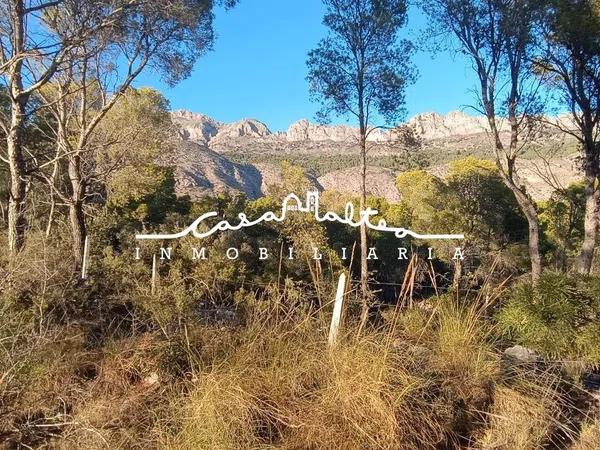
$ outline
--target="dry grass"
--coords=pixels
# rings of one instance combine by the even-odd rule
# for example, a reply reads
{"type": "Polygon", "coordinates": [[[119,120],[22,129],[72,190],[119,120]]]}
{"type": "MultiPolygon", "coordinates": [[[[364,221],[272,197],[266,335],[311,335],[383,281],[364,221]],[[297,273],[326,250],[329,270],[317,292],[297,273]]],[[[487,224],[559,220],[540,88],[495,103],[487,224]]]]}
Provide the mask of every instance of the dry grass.
{"type": "MultiPolygon", "coordinates": [[[[328,323],[323,318],[286,314],[278,316],[269,307],[254,315],[245,326],[204,326],[190,323],[184,335],[167,338],[160,332],[147,332],[125,338],[108,340],[97,348],[86,348],[82,330],[62,328],[53,334],[19,339],[8,353],[23,363],[14,368],[9,383],[0,384],[1,404],[10,404],[13,412],[0,420],[0,433],[14,442],[36,447],[46,445],[55,448],[123,449],[140,448],[193,449],[432,449],[444,448],[535,449],[550,443],[559,419],[560,400],[554,379],[524,372],[524,380],[505,382],[490,327],[475,305],[462,305],[450,298],[435,299],[430,308],[388,312],[383,325],[357,334],[357,325],[348,322],[336,348],[330,349],[327,344],[328,323]]],[[[593,426],[582,433],[578,450],[595,439],[593,426]]]]}
{"type": "Polygon", "coordinates": [[[386,336],[376,332],[355,340],[343,342],[336,349],[328,350],[326,342],[326,330],[315,325],[313,329],[292,330],[276,329],[257,329],[247,332],[241,346],[231,357],[199,376],[189,396],[183,400],[181,431],[166,442],[169,448],[211,448],[228,449],[251,448],[364,448],[390,448],[403,443],[408,447],[431,448],[441,439],[441,432],[427,414],[427,406],[422,397],[429,381],[405,370],[412,365],[405,360],[409,355],[385,347],[386,336]]]}
{"type": "Polygon", "coordinates": [[[575,443],[572,448],[572,450],[597,450],[600,444],[600,420],[597,420],[596,422],[584,424],[579,438],[575,443]]]}
{"type": "Polygon", "coordinates": [[[103,349],[87,349],[84,338],[85,334],[80,328],[63,328],[57,331],[36,335],[16,336],[10,350],[12,360],[2,360],[0,366],[2,377],[0,384],[0,440],[9,448],[37,448],[47,444],[59,448],[134,448],[152,440],[148,434],[153,428],[157,413],[161,410],[171,388],[168,384],[155,383],[154,375],[160,372],[158,361],[163,345],[150,335],[118,341],[103,349]]]}
{"type": "Polygon", "coordinates": [[[309,448],[337,449],[436,448],[440,445],[454,446],[467,441],[474,428],[480,425],[480,412],[490,401],[493,381],[498,375],[498,363],[476,310],[442,302],[431,312],[412,310],[387,314],[387,324],[380,329],[367,331],[358,337],[354,325],[347,326],[346,335],[334,349],[329,349],[326,342],[327,328],[324,322],[306,320],[295,326],[275,324],[268,320],[257,320],[242,332],[236,348],[197,377],[188,396],[182,399],[179,431],[172,436],[164,435],[165,446],[169,448],[227,449],[256,448],[304,449],[309,448]]]}
{"type": "Polygon", "coordinates": [[[496,389],[494,396],[494,403],[489,414],[489,425],[478,445],[480,449],[534,449],[545,449],[554,426],[554,418],[557,413],[556,404],[547,396],[537,396],[534,389],[527,393],[501,386],[496,389]]]}

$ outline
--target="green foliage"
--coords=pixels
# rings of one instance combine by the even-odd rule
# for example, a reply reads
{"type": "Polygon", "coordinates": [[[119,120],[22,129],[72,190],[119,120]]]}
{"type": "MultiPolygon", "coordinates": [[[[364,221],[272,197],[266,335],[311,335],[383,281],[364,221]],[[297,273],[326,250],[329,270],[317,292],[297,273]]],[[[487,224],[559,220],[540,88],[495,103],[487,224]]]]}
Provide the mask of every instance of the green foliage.
{"type": "Polygon", "coordinates": [[[534,63],[534,71],[552,85],[565,93],[565,101],[573,101],[579,106],[597,116],[594,112],[598,107],[597,88],[593,85],[599,79],[600,60],[598,56],[600,52],[600,3],[596,0],[550,0],[541,4],[542,37],[547,45],[542,48],[534,63]]]}
{"type": "Polygon", "coordinates": [[[565,270],[569,260],[574,258],[577,254],[583,239],[585,204],[584,184],[580,182],[570,185],[566,190],[555,191],[549,200],[540,203],[540,223],[544,234],[547,256],[553,260],[555,267],[559,270],[565,270]]]}
{"type": "MultiPolygon", "coordinates": [[[[246,151],[242,153],[232,152],[226,154],[227,158],[241,164],[256,164],[260,163],[278,165],[285,161],[303,168],[314,177],[320,177],[328,173],[361,165],[361,159],[359,154],[322,154],[298,153],[288,154],[253,151],[246,151]]],[[[409,155],[392,154],[388,155],[367,155],[367,165],[372,166],[386,168],[396,171],[402,171],[420,169],[439,159],[440,163],[447,162],[443,155],[436,151],[423,151],[419,150],[409,155]]]]}
{"type": "MultiPolygon", "coordinates": [[[[422,148],[408,150],[404,148],[394,149],[392,154],[367,154],[367,165],[386,168],[400,172],[422,169],[431,166],[443,165],[453,161],[469,157],[481,159],[493,159],[493,152],[485,140],[472,144],[467,148],[442,146],[435,142],[426,142],[422,148]]],[[[303,168],[317,178],[331,172],[359,166],[361,162],[359,153],[342,153],[334,148],[324,152],[306,153],[295,152],[290,154],[279,149],[249,150],[242,152],[233,150],[226,153],[228,159],[241,164],[268,164],[279,165],[283,160],[303,168]]],[[[573,155],[578,149],[576,143],[568,139],[557,148],[552,144],[541,143],[542,149],[534,145],[525,145],[520,154],[521,159],[533,159],[539,157],[540,151],[545,152],[550,150],[544,146],[553,145],[552,149],[553,155],[560,156],[573,155]]]]}
{"type": "Polygon", "coordinates": [[[95,139],[113,143],[98,153],[98,164],[106,169],[107,175],[104,188],[107,194],[105,215],[98,218],[91,227],[113,235],[117,233],[151,230],[169,223],[174,216],[184,216],[190,211],[190,203],[187,197],[178,198],[175,193],[175,178],[173,168],[157,165],[158,162],[168,160],[169,154],[175,150],[176,143],[173,137],[173,124],[170,117],[168,101],[158,92],[149,88],[129,89],[109,112],[97,130],[95,139]]]}
{"type": "MultiPolygon", "coordinates": [[[[141,229],[169,232],[183,228],[208,211],[216,211],[218,216],[200,225],[200,230],[205,230],[224,218],[234,223],[243,211],[252,221],[268,211],[278,211],[281,205],[281,197],[291,192],[305,192],[308,185],[302,169],[286,163],[282,168],[281,182],[271,190],[276,194],[250,202],[242,195],[223,194],[191,204],[175,197],[172,182],[166,183],[157,191],[121,207],[110,207],[108,216],[98,218],[94,224],[93,234],[108,244],[104,256],[97,264],[96,275],[117,280],[114,287],[122,286],[130,295],[128,300],[143,320],[166,330],[177,329],[181,321],[197,316],[196,308],[230,307],[236,303],[236,293],[241,287],[250,286],[259,298],[273,286],[291,277],[319,299],[330,289],[331,279],[341,267],[338,256],[330,247],[325,227],[307,214],[290,212],[288,219],[284,223],[268,222],[233,233],[216,233],[200,241],[191,236],[168,242],[133,242],[133,234],[141,229]],[[152,254],[159,255],[160,245],[172,248],[173,260],[159,260],[156,293],[151,292],[149,280],[152,254]],[[134,247],[140,247],[141,260],[128,265],[122,258],[133,258],[134,247]],[[228,248],[239,249],[239,258],[232,260],[227,257],[228,248]],[[207,259],[194,258],[193,249],[205,252],[207,259]],[[259,248],[267,248],[268,259],[259,259],[259,248]],[[315,247],[322,255],[322,261],[313,260],[315,247]],[[294,259],[288,259],[288,246],[293,247],[294,259]],[[132,283],[141,276],[149,281],[145,283],[132,283]],[[129,255],[119,255],[119,249],[128,249],[129,255]],[[140,266],[146,274],[133,274],[140,266]]],[[[107,294],[107,299],[118,301],[118,295],[107,294]]]]}
{"type": "Polygon", "coordinates": [[[376,1],[348,0],[339,1],[325,0],[327,10],[323,22],[329,32],[326,38],[322,39],[316,48],[309,53],[307,63],[311,95],[323,105],[318,116],[325,119],[332,113],[341,116],[351,116],[357,118],[362,128],[368,126],[378,113],[387,123],[395,124],[404,104],[404,89],[411,79],[413,74],[407,62],[412,50],[411,44],[407,41],[399,39],[398,32],[406,23],[407,3],[403,0],[380,0],[376,1]]]}
{"type": "MultiPolygon", "coordinates": [[[[136,195],[129,194],[125,191],[122,197],[122,203],[113,203],[109,205],[109,210],[113,210],[118,212],[121,219],[128,219],[132,221],[138,222],[145,228],[158,225],[164,223],[169,214],[175,214],[186,215],[190,210],[190,203],[188,197],[177,197],[175,193],[175,180],[172,169],[150,167],[146,169],[155,173],[155,177],[151,183],[145,186],[146,190],[143,194],[139,191],[136,195]]],[[[124,170],[121,174],[126,177],[128,171],[124,170]]]]}
{"type": "Polygon", "coordinates": [[[98,164],[107,168],[108,176],[106,187],[108,194],[108,205],[117,207],[123,206],[130,202],[139,202],[150,193],[158,189],[166,177],[164,170],[156,166],[156,161],[174,151],[176,143],[173,138],[173,124],[170,117],[168,101],[157,91],[147,88],[129,89],[105,117],[96,133],[96,138],[103,142],[112,142],[98,154],[98,164]]]}
{"type": "Polygon", "coordinates": [[[511,292],[505,304],[498,314],[497,318],[501,329],[518,342],[552,357],[568,359],[581,359],[592,364],[600,364],[598,348],[600,348],[600,336],[598,322],[600,315],[600,279],[580,277],[551,272],[546,272],[535,285],[528,282],[517,285],[511,292]]]}
{"type": "MultiPolygon", "coordinates": [[[[401,279],[405,269],[405,264],[399,264],[397,248],[408,243],[400,242],[393,234],[379,232],[368,229],[367,233],[369,238],[370,246],[376,248],[377,259],[370,260],[370,266],[373,272],[373,277],[382,281],[395,280],[401,279]]],[[[366,206],[378,211],[377,215],[371,218],[372,223],[377,223],[384,218],[389,225],[409,228],[411,223],[411,212],[405,203],[396,204],[392,203],[383,198],[371,196],[367,196],[366,206]]],[[[358,256],[358,249],[354,247],[359,240],[359,228],[353,228],[334,222],[325,222],[329,245],[337,251],[340,258],[341,256],[342,248],[346,248],[346,257],[351,259],[353,247],[354,249],[354,261],[358,256]]],[[[357,212],[359,211],[360,199],[356,196],[352,197],[331,190],[321,193],[320,203],[324,209],[335,212],[343,218],[347,202],[351,202],[354,207],[355,215],[354,220],[358,220],[357,212]]],[[[358,271],[359,265],[355,264],[353,268],[358,271]]]]}
{"type": "MultiPolygon", "coordinates": [[[[339,259],[331,247],[330,238],[325,225],[316,221],[314,216],[288,210],[286,221],[281,223],[273,222],[266,224],[262,229],[263,233],[267,231],[265,242],[271,249],[270,253],[282,257],[283,273],[308,278],[316,283],[322,263],[336,269],[340,267],[339,259]],[[294,248],[294,260],[287,259],[287,246],[294,248]],[[323,262],[313,260],[315,248],[322,254],[323,262]],[[277,233],[277,238],[274,242],[279,245],[273,248],[273,239],[269,239],[269,231],[277,233]]],[[[278,185],[269,187],[272,195],[247,203],[248,217],[253,218],[259,217],[267,211],[278,211],[281,206],[281,200],[290,193],[295,193],[302,198],[304,193],[310,188],[304,170],[285,161],[282,165],[282,178],[278,185]]],[[[273,267],[273,271],[280,277],[279,268],[273,267]]]]}
{"type": "Polygon", "coordinates": [[[302,195],[310,189],[310,184],[307,178],[307,175],[302,167],[292,164],[285,159],[281,164],[281,178],[276,185],[268,187],[271,196],[280,201],[284,199],[288,194],[293,193],[297,195],[302,195]]]}
{"type": "Polygon", "coordinates": [[[193,317],[193,310],[196,306],[201,285],[198,280],[190,280],[190,276],[185,274],[182,261],[178,260],[169,265],[157,281],[155,294],[151,292],[150,285],[140,286],[133,298],[133,304],[138,307],[140,312],[148,314],[152,321],[166,331],[173,326],[179,325],[179,321],[187,317],[193,317]]]}
{"type": "MultiPolygon", "coordinates": [[[[410,230],[423,234],[450,233],[454,232],[459,233],[463,232],[458,227],[460,221],[458,214],[448,205],[449,194],[447,185],[439,178],[423,170],[401,173],[397,178],[396,185],[402,197],[401,204],[408,213],[410,230]]],[[[450,257],[450,249],[455,243],[448,241],[434,241],[428,242],[418,241],[417,245],[424,244],[436,249],[440,257],[447,261],[450,257]]]]}
{"type": "Polygon", "coordinates": [[[451,162],[446,179],[441,179],[423,170],[402,173],[397,177],[396,185],[402,196],[401,206],[409,213],[411,229],[421,233],[458,233],[466,235],[464,241],[436,241],[426,243],[438,252],[438,257],[449,259],[453,254],[454,248],[458,246],[463,248],[468,259],[482,266],[478,271],[482,277],[491,265],[503,261],[497,269],[512,272],[521,270],[522,264],[519,258],[510,256],[519,250],[514,246],[524,240],[527,234],[527,224],[521,213],[514,197],[502,181],[495,166],[491,161],[469,157],[451,162]]]}
{"type": "Polygon", "coordinates": [[[418,227],[420,233],[432,232],[436,225],[440,222],[439,218],[445,208],[446,203],[445,196],[448,190],[441,179],[422,170],[403,173],[399,175],[396,181],[396,185],[402,196],[402,203],[411,210],[414,225],[418,227]]]}
{"type": "Polygon", "coordinates": [[[460,227],[472,242],[481,245],[492,241],[500,244],[510,241],[517,241],[525,237],[526,223],[520,212],[513,194],[504,184],[494,163],[490,161],[470,157],[452,162],[446,180],[452,200],[452,206],[459,215],[460,227]]]}

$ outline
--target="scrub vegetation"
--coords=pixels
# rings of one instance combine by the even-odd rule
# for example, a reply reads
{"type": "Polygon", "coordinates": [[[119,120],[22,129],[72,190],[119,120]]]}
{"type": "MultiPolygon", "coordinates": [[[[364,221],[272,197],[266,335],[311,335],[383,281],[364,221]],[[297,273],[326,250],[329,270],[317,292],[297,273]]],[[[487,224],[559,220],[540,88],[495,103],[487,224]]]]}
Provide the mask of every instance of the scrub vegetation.
{"type": "MultiPolygon", "coordinates": [[[[278,208],[291,191],[302,197],[311,187],[309,170],[322,171],[339,162],[325,158],[318,161],[281,160],[281,178],[257,201],[232,192],[196,200],[176,196],[176,168],[168,163],[180,144],[167,99],[157,90],[133,87],[140,72],[154,69],[171,85],[188,76],[196,59],[210,49],[214,38],[212,9],[217,5],[232,7],[236,1],[7,1],[0,2],[0,325],[0,448],[114,449],[587,449],[597,449],[600,436],[600,271],[597,254],[598,147],[598,117],[598,2],[579,0],[541,2],[432,0],[425,9],[435,27],[489,65],[481,66],[482,85],[492,77],[485,113],[490,127],[506,113],[513,133],[509,147],[497,140],[486,155],[466,152],[452,159],[444,176],[431,174],[420,160],[403,167],[395,182],[402,199],[396,203],[357,192],[353,198],[329,190],[320,194],[321,208],[343,216],[347,202],[379,211],[371,220],[426,233],[464,233],[463,241],[402,239],[364,227],[369,259],[361,261],[359,230],[337,222],[319,222],[311,215],[291,211],[285,222],[264,221],[253,227],[215,233],[200,241],[191,235],[177,240],[136,240],[136,233],[177,233],[207,211],[217,213],[199,226],[200,232],[222,220],[254,219],[278,208]],[[583,181],[555,189],[548,201],[536,202],[519,182],[516,161],[527,153],[516,138],[544,117],[520,107],[525,95],[512,91],[507,105],[492,104],[506,97],[493,90],[506,85],[506,64],[515,64],[511,76],[519,87],[537,81],[569,98],[570,75],[590,102],[567,102],[579,128],[570,131],[582,155],[583,181]],[[336,286],[342,273],[347,275],[342,322],[335,346],[328,342],[336,286]],[[115,61],[131,63],[125,71],[115,61]]],[[[402,1],[328,0],[329,8],[371,7],[385,20],[385,5],[407,6],[402,1]]],[[[389,109],[400,94],[389,87],[375,100],[389,109]]],[[[343,24],[329,14],[329,24],[344,37],[343,24]]],[[[321,57],[341,43],[323,41],[321,57]]],[[[398,84],[380,63],[378,75],[398,84]]],[[[436,150],[430,156],[446,161],[436,150]]]]}

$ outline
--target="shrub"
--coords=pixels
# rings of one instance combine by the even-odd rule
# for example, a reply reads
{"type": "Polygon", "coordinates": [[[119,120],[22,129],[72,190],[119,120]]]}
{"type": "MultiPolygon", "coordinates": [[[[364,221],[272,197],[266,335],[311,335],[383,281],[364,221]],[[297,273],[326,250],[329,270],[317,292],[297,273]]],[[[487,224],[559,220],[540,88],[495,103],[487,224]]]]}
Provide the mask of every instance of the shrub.
{"type": "Polygon", "coordinates": [[[73,272],[73,265],[69,243],[61,240],[49,240],[41,233],[30,233],[27,246],[8,264],[8,253],[1,253],[0,258],[0,304],[8,305],[21,312],[25,312],[40,329],[49,316],[60,317],[67,312],[74,312],[82,307],[74,301],[75,291],[73,272]]]}
{"type": "Polygon", "coordinates": [[[569,359],[581,359],[589,364],[600,365],[600,337],[598,321],[600,313],[600,283],[598,279],[549,272],[542,275],[537,284],[521,283],[512,290],[505,305],[501,309],[497,316],[500,327],[509,337],[550,357],[569,359]]]}
{"type": "Polygon", "coordinates": [[[166,440],[171,448],[214,448],[225,449],[273,447],[282,448],[393,448],[403,444],[407,448],[433,448],[442,437],[439,425],[431,416],[431,409],[423,396],[427,383],[423,378],[407,371],[403,351],[386,349],[384,335],[374,332],[355,341],[342,342],[333,350],[327,349],[326,331],[314,323],[299,330],[273,326],[244,330],[237,348],[228,357],[200,376],[190,395],[182,401],[181,430],[166,440]]]}

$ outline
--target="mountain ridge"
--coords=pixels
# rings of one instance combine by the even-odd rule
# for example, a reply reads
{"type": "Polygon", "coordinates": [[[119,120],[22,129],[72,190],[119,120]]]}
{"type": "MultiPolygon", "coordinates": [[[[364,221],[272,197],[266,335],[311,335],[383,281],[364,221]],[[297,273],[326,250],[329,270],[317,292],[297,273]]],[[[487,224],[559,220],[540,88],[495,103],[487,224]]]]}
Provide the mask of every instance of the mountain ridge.
{"type": "MultiPolygon", "coordinates": [[[[219,134],[224,134],[229,137],[256,137],[280,140],[291,142],[314,141],[324,141],[343,142],[358,136],[358,128],[347,125],[327,125],[315,123],[305,118],[299,120],[290,124],[286,131],[272,132],[265,123],[255,118],[246,118],[230,123],[220,122],[204,114],[191,112],[186,110],[178,110],[173,112],[173,119],[182,129],[188,131],[182,138],[192,140],[199,140],[209,142],[215,138],[219,139],[219,134]],[[210,132],[199,134],[193,130],[206,130],[210,132]]],[[[483,116],[477,116],[469,115],[461,111],[452,111],[446,114],[431,112],[421,113],[398,125],[412,127],[421,138],[426,140],[456,136],[463,136],[483,133],[488,129],[487,122],[483,116]]],[[[393,130],[373,129],[368,139],[374,142],[383,142],[392,140],[394,135],[393,130]]]]}
{"type": "MultiPolygon", "coordinates": [[[[269,185],[277,183],[281,178],[280,162],[286,160],[305,167],[311,184],[320,190],[332,190],[351,195],[358,195],[358,165],[360,152],[357,128],[345,125],[321,125],[302,119],[294,123],[284,132],[272,132],[266,124],[257,119],[248,118],[230,123],[223,123],[203,114],[180,110],[171,113],[181,141],[179,154],[172,163],[176,168],[177,193],[189,195],[196,200],[205,195],[226,192],[242,192],[250,198],[256,198],[268,194],[269,185]],[[322,168],[316,172],[309,168],[315,165],[322,168]]],[[[431,173],[442,174],[450,161],[468,156],[493,159],[492,146],[487,132],[487,122],[483,116],[473,116],[460,111],[454,111],[447,114],[425,113],[417,115],[403,124],[417,143],[407,142],[405,136],[393,130],[374,130],[369,138],[368,189],[370,194],[384,197],[391,202],[398,202],[401,196],[395,186],[395,177],[403,170],[409,170],[413,162],[423,157],[425,166],[431,173]],[[398,167],[397,161],[404,162],[405,169],[398,167]]],[[[561,179],[568,183],[578,179],[580,175],[573,157],[574,141],[555,127],[547,125],[538,130],[520,163],[526,183],[535,199],[547,199],[552,191],[544,176],[535,172],[541,167],[554,167],[561,179]],[[547,162],[538,159],[542,152],[549,155],[547,162]]],[[[510,133],[505,124],[500,123],[501,139],[508,139],[510,133]]],[[[565,121],[558,116],[557,121],[565,121]]]]}

